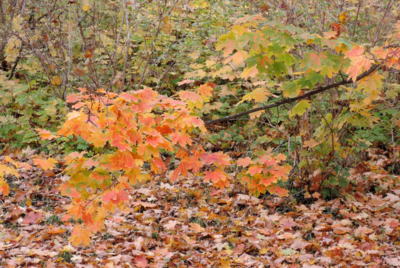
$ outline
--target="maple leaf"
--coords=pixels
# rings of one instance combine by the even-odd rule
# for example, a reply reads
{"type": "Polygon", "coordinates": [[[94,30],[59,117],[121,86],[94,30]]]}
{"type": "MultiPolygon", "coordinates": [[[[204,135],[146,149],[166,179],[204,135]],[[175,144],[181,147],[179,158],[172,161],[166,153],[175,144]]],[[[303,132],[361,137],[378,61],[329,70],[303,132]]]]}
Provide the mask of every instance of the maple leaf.
{"type": "Polygon", "coordinates": [[[79,225],[75,225],[72,231],[72,232],[71,236],[69,240],[73,246],[77,247],[82,246],[89,246],[90,244],[90,238],[92,234],[90,230],[85,226],[81,224],[79,225]]]}
{"type": "Polygon", "coordinates": [[[213,94],[213,90],[215,86],[215,85],[211,83],[207,83],[202,85],[197,89],[198,94],[204,98],[205,100],[209,100],[210,98],[213,94]]]}
{"type": "Polygon", "coordinates": [[[255,166],[251,166],[248,170],[248,173],[253,176],[257,174],[258,174],[262,173],[263,169],[263,167],[258,165],[253,165],[255,166]]]}
{"type": "Polygon", "coordinates": [[[39,223],[42,219],[43,218],[43,214],[36,212],[32,211],[25,215],[23,222],[23,224],[35,224],[39,223]]]}
{"type": "Polygon", "coordinates": [[[345,53],[345,56],[350,59],[352,58],[359,57],[363,55],[365,50],[364,47],[360,46],[354,46],[354,47],[345,53]]]}
{"type": "Polygon", "coordinates": [[[249,101],[253,100],[257,103],[265,102],[271,94],[266,88],[260,88],[257,88],[251,92],[243,96],[241,101],[236,104],[239,104],[245,101],[249,101]]]}
{"type": "Polygon", "coordinates": [[[53,158],[49,158],[45,159],[37,157],[33,159],[33,163],[37,166],[44,170],[49,170],[54,169],[56,163],[58,163],[58,161],[53,158]]]}
{"type": "Polygon", "coordinates": [[[106,166],[113,170],[117,170],[130,169],[136,167],[136,160],[140,158],[139,157],[128,151],[116,151],[115,153],[109,156],[108,157],[108,162],[106,166]]]}
{"type": "Polygon", "coordinates": [[[121,203],[128,200],[129,198],[127,192],[123,190],[119,191],[113,190],[114,191],[109,191],[104,194],[103,197],[103,201],[107,202],[108,203],[112,203],[116,204],[121,203]]]}
{"type": "Polygon", "coordinates": [[[268,191],[272,194],[275,194],[279,196],[284,197],[288,196],[289,191],[285,189],[276,185],[272,185],[268,187],[268,191]]]}
{"type": "Polygon", "coordinates": [[[181,100],[186,102],[196,108],[201,108],[203,104],[203,100],[201,96],[195,92],[191,91],[179,91],[178,95],[181,100]]]}
{"type": "Polygon", "coordinates": [[[0,164],[0,178],[5,176],[6,175],[12,175],[18,177],[19,177],[19,174],[16,169],[13,168],[3,164],[0,164]]]}
{"type": "Polygon", "coordinates": [[[297,115],[300,116],[304,114],[311,106],[311,104],[309,100],[302,100],[296,104],[291,110],[289,113],[289,117],[292,118],[297,115]]]}
{"type": "Polygon", "coordinates": [[[185,134],[186,133],[175,132],[171,134],[171,139],[174,144],[178,144],[183,147],[187,146],[192,144],[192,140],[189,135],[185,134]]]}
{"type": "Polygon", "coordinates": [[[10,189],[8,184],[0,175],[0,194],[6,196],[8,196],[10,192],[10,189]]]}
{"type": "Polygon", "coordinates": [[[252,162],[251,158],[249,157],[244,157],[246,158],[241,158],[237,160],[237,165],[242,167],[246,167],[250,165],[252,162]]]}
{"type": "Polygon", "coordinates": [[[231,158],[227,155],[222,152],[218,152],[214,153],[205,153],[201,155],[201,158],[203,162],[207,165],[209,165],[213,164],[217,166],[226,166],[230,164],[231,158]]]}
{"type": "Polygon", "coordinates": [[[38,133],[41,139],[46,140],[51,140],[57,138],[57,136],[53,134],[49,131],[44,129],[39,129],[39,128],[35,130],[38,132],[38,133]]]}
{"type": "Polygon", "coordinates": [[[233,63],[233,64],[237,65],[237,66],[242,64],[248,57],[248,53],[246,51],[240,50],[239,50],[229,58],[233,63]]]}
{"type": "Polygon", "coordinates": [[[229,184],[229,180],[227,174],[223,171],[218,169],[214,171],[206,171],[204,177],[206,181],[210,181],[214,184],[213,185],[219,188],[224,188],[228,186],[229,184]]]}
{"type": "Polygon", "coordinates": [[[146,257],[142,255],[138,256],[136,256],[134,257],[134,261],[135,267],[141,268],[145,268],[149,267],[149,265],[146,257]]]}
{"type": "Polygon", "coordinates": [[[251,78],[256,77],[259,72],[256,65],[253,65],[255,66],[245,68],[241,74],[240,77],[244,79],[248,79],[251,78]]]}
{"type": "Polygon", "coordinates": [[[350,66],[345,71],[353,81],[356,81],[358,75],[359,75],[365,71],[367,71],[372,65],[372,61],[365,56],[364,53],[364,47],[360,46],[355,46],[350,50],[345,53],[345,56],[351,60],[350,66]]]}
{"type": "Polygon", "coordinates": [[[352,59],[351,64],[345,71],[353,81],[356,81],[358,76],[362,73],[368,70],[372,65],[372,61],[366,57],[365,56],[361,56],[352,59]]]}
{"type": "Polygon", "coordinates": [[[321,53],[317,54],[318,53],[310,53],[308,56],[310,63],[310,68],[315,71],[321,71],[322,67],[322,60],[325,59],[326,59],[326,55],[321,53]]]}

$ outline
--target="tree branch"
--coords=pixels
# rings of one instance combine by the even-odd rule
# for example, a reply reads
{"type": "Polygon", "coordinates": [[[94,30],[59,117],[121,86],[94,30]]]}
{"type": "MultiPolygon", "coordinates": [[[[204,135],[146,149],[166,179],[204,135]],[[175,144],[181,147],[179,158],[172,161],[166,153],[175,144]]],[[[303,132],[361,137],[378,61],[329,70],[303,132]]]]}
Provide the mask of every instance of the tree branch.
{"type": "MultiPolygon", "coordinates": [[[[264,106],[263,106],[246,111],[217,119],[213,120],[206,121],[205,124],[207,126],[222,122],[233,120],[243,116],[263,110],[265,110],[280,106],[281,105],[290,103],[310,97],[317,94],[328,90],[334,88],[344,85],[353,83],[352,79],[348,79],[328,85],[319,87],[302,95],[292,98],[287,98],[277,102],[264,106]]],[[[377,70],[382,66],[379,65],[373,65],[370,69],[359,75],[355,80],[358,81],[368,76],[377,70]]]]}

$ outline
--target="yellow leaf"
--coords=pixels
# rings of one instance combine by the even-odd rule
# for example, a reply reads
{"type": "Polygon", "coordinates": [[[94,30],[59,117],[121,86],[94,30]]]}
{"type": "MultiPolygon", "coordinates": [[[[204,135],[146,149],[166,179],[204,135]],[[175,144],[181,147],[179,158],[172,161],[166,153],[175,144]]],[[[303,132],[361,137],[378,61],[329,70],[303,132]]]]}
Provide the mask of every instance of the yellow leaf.
{"type": "Polygon", "coordinates": [[[44,129],[41,129],[37,128],[36,130],[38,133],[41,139],[46,140],[51,140],[57,138],[57,136],[53,134],[49,131],[44,129]]]}
{"type": "Polygon", "coordinates": [[[240,76],[241,78],[246,79],[255,77],[258,73],[258,70],[256,66],[254,64],[254,66],[246,68],[247,69],[244,69],[240,76]]]}
{"type": "Polygon", "coordinates": [[[71,236],[69,240],[73,246],[77,247],[80,246],[88,246],[90,245],[90,241],[91,233],[89,229],[83,225],[77,225],[75,226],[74,227],[71,236]]]}
{"type": "Polygon", "coordinates": [[[289,117],[295,117],[293,116],[298,115],[300,116],[304,114],[311,105],[309,100],[301,100],[300,102],[295,105],[289,113],[289,117]]]}
{"type": "Polygon", "coordinates": [[[89,1],[90,0],[83,0],[82,3],[82,7],[81,7],[83,11],[87,12],[91,9],[91,5],[89,1]]]}
{"type": "Polygon", "coordinates": [[[57,162],[58,161],[52,158],[44,159],[37,157],[33,159],[33,163],[37,166],[44,170],[48,170],[53,169],[55,165],[57,162]]]}
{"type": "Polygon", "coordinates": [[[204,0],[194,0],[190,5],[191,7],[196,8],[207,8],[209,5],[208,1],[204,0]]]}
{"type": "Polygon", "coordinates": [[[59,76],[53,76],[51,80],[51,84],[55,86],[60,86],[62,83],[62,78],[59,76]]]}
{"type": "Polygon", "coordinates": [[[12,175],[18,177],[19,175],[18,171],[15,169],[6,165],[0,164],[0,177],[4,177],[6,175],[12,175]]]}
{"type": "Polygon", "coordinates": [[[230,57],[233,63],[233,64],[237,65],[241,65],[248,57],[248,53],[245,51],[242,50],[238,51],[230,57]]]}
{"type": "Polygon", "coordinates": [[[169,34],[172,32],[173,28],[172,23],[171,25],[171,20],[167,17],[166,17],[161,21],[163,21],[162,28],[161,28],[164,33],[169,34]]]}
{"type": "Polygon", "coordinates": [[[187,55],[192,59],[195,60],[199,58],[200,54],[200,51],[195,51],[187,55]]]}
{"type": "Polygon", "coordinates": [[[259,87],[261,88],[257,88],[251,92],[245,95],[242,99],[238,104],[239,104],[245,101],[249,101],[253,100],[257,103],[265,102],[268,98],[269,94],[270,95],[272,94],[265,88],[259,87]]]}
{"type": "Polygon", "coordinates": [[[22,30],[22,27],[23,19],[21,15],[15,17],[14,18],[12,22],[12,29],[17,32],[22,30]]]}
{"type": "Polygon", "coordinates": [[[6,56],[6,61],[10,62],[14,62],[18,56],[21,45],[21,40],[15,37],[11,37],[8,41],[5,47],[4,52],[6,56]]]}
{"type": "Polygon", "coordinates": [[[365,105],[368,105],[379,98],[383,87],[383,76],[377,72],[376,72],[359,81],[358,83],[357,90],[361,90],[365,93],[366,97],[363,101],[365,105]]]}
{"type": "Polygon", "coordinates": [[[255,119],[260,117],[264,112],[263,110],[260,111],[252,113],[248,116],[250,116],[250,119],[255,119]]]}
{"type": "Polygon", "coordinates": [[[347,22],[348,18],[348,12],[346,11],[347,12],[342,12],[338,17],[340,23],[345,24],[347,22]]]}
{"type": "Polygon", "coordinates": [[[208,101],[213,94],[213,89],[212,85],[211,85],[207,83],[202,85],[198,88],[197,89],[198,94],[202,97],[204,98],[204,100],[208,101]]]}
{"type": "Polygon", "coordinates": [[[303,142],[303,146],[307,148],[312,148],[320,144],[320,142],[315,141],[317,140],[311,139],[303,142]]]}

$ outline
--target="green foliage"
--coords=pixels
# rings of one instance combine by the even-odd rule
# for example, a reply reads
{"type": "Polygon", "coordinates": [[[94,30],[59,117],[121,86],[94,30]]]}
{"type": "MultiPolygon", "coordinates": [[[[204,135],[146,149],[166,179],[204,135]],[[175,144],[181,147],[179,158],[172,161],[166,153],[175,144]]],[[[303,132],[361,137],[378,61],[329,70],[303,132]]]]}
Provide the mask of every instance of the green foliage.
{"type": "Polygon", "coordinates": [[[19,149],[27,146],[36,147],[43,144],[35,129],[38,128],[47,128],[52,129],[58,125],[63,119],[67,108],[62,100],[54,96],[48,88],[40,87],[34,80],[27,84],[14,80],[8,80],[4,74],[0,74],[0,109],[2,113],[0,116],[0,151],[19,149]]]}

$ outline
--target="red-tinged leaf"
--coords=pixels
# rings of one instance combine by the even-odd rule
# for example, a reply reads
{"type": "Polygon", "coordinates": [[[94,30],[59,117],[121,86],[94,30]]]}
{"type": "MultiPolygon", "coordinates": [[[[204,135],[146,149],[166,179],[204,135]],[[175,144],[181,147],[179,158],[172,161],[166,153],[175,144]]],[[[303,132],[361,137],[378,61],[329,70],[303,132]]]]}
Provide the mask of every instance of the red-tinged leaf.
{"type": "Polygon", "coordinates": [[[352,59],[351,64],[346,70],[346,74],[348,74],[350,78],[354,81],[356,81],[358,76],[372,67],[372,61],[366,57],[365,56],[361,56],[352,59]]]}
{"type": "Polygon", "coordinates": [[[209,165],[213,164],[214,165],[224,167],[222,166],[226,166],[230,164],[231,158],[227,155],[222,152],[217,152],[213,153],[203,153],[201,156],[201,160],[205,163],[203,164],[209,165]]]}
{"type": "Polygon", "coordinates": [[[354,46],[353,48],[345,53],[346,57],[351,58],[349,59],[362,56],[364,53],[364,47],[360,46],[354,46]]]}
{"type": "Polygon", "coordinates": [[[242,167],[246,167],[250,165],[252,162],[251,158],[249,157],[244,157],[246,158],[241,158],[237,160],[237,165],[242,167]]]}
{"type": "Polygon", "coordinates": [[[251,166],[248,170],[248,173],[252,176],[253,176],[257,174],[259,174],[263,172],[263,167],[258,165],[253,165],[255,166],[251,166]]]}
{"type": "Polygon", "coordinates": [[[213,92],[213,88],[214,89],[210,83],[206,83],[208,84],[204,84],[200,86],[197,90],[199,95],[207,99],[208,99],[212,96],[213,92]]]}
{"type": "Polygon", "coordinates": [[[177,132],[175,132],[171,134],[171,139],[174,144],[177,144],[183,147],[187,146],[192,144],[192,140],[189,135],[183,133],[177,132]]]}
{"type": "Polygon", "coordinates": [[[105,165],[109,168],[116,171],[119,170],[130,169],[136,167],[136,161],[138,158],[132,153],[128,151],[117,151],[108,158],[109,162],[105,165]]]}
{"type": "Polygon", "coordinates": [[[234,54],[231,57],[231,61],[232,59],[233,64],[237,65],[241,65],[248,57],[248,53],[245,51],[242,50],[238,51],[234,54]]]}
{"type": "Polygon", "coordinates": [[[36,130],[38,133],[41,139],[46,140],[51,140],[57,138],[57,136],[53,134],[49,131],[44,129],[36,129],[36,130]]]}
{"type": "Polygon", "coordinates": [[[159,174],[160,174],[166,171],[167,169],[167,168],[164,162],[161,158],[154,158],[151,162],[151,168],[154,173],[159,174]]]}
{"type": "Polygon", "coordinates": [[[156,148],[165,143],[165,142],[164,138],[160,135],[157,135],[158,133],[154,135],[150,135],[146,137],[146,141],[147,143],[155,148],[156,148]]]}
{"type": "Polygon", "coordinates": [[[160,131],[160,134],[165,135],[167,135],[173,132],[173,130],[170,126],[166,125],[161,125],[163,126],[157,126],[156,129],[159,133],[160,131]]]}
{"type": "Polygon", "coordinates": [[[139,100],[135,95],[128,93],[123,93],[119,95],[119,97],[127,101],[132,102],[138,102],[139,100]]]}
{"type": "Polygon", "coordinates": [[[1,176],[0,178],[0,195],[7,196],[9,195],[10,191],[10,189],[8,184],[1,176]]]}
{"type": "Polygon", "coordinates": [[[124,202],[128,200],[129,198],[127,192],[123,190],[119,191],[113,190],[114,191],[109,191],[104,194],[103,197],[103,201],[107,202],[108,203],[112,203],[116,204],[124,202]]]}
{"type": "Polygon", "coordinates": [[[78,102],[82,100],[82,95],[80,94],[71,94],[67,96],[66,99],[67,103],[74,103],[78,102]]]}
{"type": "Polygon", "coordinates": [[[77,225],[73,228],[71,236],[69,240],[73,246],[77,247],[82,246],[89,246],[90,244],[90,239],[92,234],[91,232],[86,226],[82,225],[77,225]]]}
{"type": "Polygon", "coordinates": [[[36,224],[40,222],[43,218],[43,214],[36,212],[32,211],[27,213],[23,220],[23,224],[36,224]]]}
{"type": "Polygon", "coordinates": [[[219,188],[224,188],[228,186],[229,184],[229,179],[227,175],[224,171],[220,170],[216,170],[214,171],[206,171],[204,177],[206,181],[210,181],[214,184],[213,185],[219,188]]]}
{"type": "Polygon", "coordinates": [[[288,196],[289,191],[285,189],[275,185],[273,185],[268,187],[268,191],[272,194],[275,194],[279,196],[284,197],[288,196]]]}
{"type": "Polygon", "coordinates": [[[184,101],[195,102],[202,101],[202,99],[200,95],[192,91],[179,91],[178,96],[179,94],[180,99],[184,101]]]}
{"type": "Polygon", "coordinates": [[[142,268],[147,268],[149,265],[146,257],[142,255],[138,256],[137,255],[134,259],[134,263],[135,267],[142,268]]]}
{"type": "Polygon", "coordinates": [[[58,163],[58,161],[53,158],[44,159],[37,157],[33,159],[33,163],[37,166],[44,170],[50,170],[54,168],[56,163],[58,163]]]}

